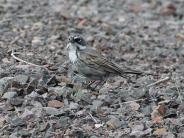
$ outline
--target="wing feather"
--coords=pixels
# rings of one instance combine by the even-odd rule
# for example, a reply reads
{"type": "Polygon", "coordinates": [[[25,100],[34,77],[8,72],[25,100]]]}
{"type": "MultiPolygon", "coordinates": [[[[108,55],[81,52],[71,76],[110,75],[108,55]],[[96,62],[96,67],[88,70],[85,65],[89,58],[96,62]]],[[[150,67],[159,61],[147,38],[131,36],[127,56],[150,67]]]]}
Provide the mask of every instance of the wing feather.
{"type": "Polygon", "coordinates": [[[122,68],[116,64],[108,60],[104,57],[101,55],[96,51],[92,49],[86,49],[82,51],[79,52],[80,56],[77,57],[79,57],[81,61],[85,62],[88,67],[89,65],[89,67],[101,70],[103,70],[110,73],[122,75],[125,74],[142,74],[142,72],[140,71],[134,70],[130,68],[125,66],[122,68]]]}

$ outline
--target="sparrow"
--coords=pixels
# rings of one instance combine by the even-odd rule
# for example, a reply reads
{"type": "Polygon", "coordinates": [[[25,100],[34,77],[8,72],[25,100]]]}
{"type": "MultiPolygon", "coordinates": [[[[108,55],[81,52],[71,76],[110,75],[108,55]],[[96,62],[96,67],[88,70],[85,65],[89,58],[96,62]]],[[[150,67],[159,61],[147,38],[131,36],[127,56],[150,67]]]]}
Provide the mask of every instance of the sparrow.
{"type": "Polygon", "coordinates": [[[113,62],[109,60],[104,56],[101,54],[96,50],[88,45],[84,38],[79,35],[70,35],[68,41],[67,46],[69,59],[72,65],[79,74],[88,79],[92,81],[91,82],[88,86],[89,86],[95,82],[95,81],[99,81],[100,82],[96,85],[98,86],[100,83],[104,84],[109,77],[114,76],[121,76],[126,78],[127,76],[127,74],[132,74],[139,75],[143,74],[143,72],[136,70],[132,69],[129,67],[125,66],[125,65],[120,67],[120,66],[113,62]]]}

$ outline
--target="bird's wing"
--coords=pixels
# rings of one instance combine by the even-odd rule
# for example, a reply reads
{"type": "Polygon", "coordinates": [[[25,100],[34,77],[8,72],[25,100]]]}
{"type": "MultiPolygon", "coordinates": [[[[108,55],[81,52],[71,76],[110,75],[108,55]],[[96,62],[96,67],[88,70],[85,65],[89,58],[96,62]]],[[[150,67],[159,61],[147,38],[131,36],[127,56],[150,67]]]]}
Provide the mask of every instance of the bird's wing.
{"type": "Polygon", "coordinates": [[[108,72],[110,73],[122,75],[127,73],[128,74],[142,74],[142,72],[134,70],[131,69],[125,66],[122,68],[120,67],[116,64],[108,60],[103,56],[95,50],[91,49],[87,49],[80,52],[80,60],[81,60],[87,64],[85,65],[87,65],[93,68],[99,69],[103,69],[103,70],[108,72]]]}

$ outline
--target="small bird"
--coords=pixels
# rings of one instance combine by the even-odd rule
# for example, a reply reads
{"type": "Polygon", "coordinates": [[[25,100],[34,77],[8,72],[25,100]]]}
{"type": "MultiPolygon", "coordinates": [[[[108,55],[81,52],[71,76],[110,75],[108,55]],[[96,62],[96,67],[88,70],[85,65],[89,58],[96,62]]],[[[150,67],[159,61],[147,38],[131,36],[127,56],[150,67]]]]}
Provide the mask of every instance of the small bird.
{"type": "Polygon", "coordinates": [[[95,81],[99,81],[100,82],[96,84],[95,89],[99,84],[103,85],[109,77],[118,75],[123,77],[127,77],[127,74],[134,74],[138,75],[143,74],[143,72],[136,70],[134,70],[130,68],[125,66],[121,67],[114,63],[110,61],[105,57],[103,56],[96,50],[91,47],[89,47],[84,39],[79,35],[71,35],[73,36],[69,36],[69,38],[67,46],[69,57],[69,59],[72,64],[78,73],[88,79],[92,81],[91,82],[88,86],[89,86],[95,82],[95,81]]]}

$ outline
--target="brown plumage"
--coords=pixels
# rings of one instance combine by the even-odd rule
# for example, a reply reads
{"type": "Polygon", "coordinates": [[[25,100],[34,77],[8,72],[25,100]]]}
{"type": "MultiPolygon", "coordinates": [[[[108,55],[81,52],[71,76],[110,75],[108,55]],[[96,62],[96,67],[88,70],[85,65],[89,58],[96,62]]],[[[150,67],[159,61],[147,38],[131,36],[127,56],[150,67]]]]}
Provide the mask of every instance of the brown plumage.
{"type": "Polygon", "coordinates": [[[92,48],[87,46],[86,42],[84,40],[81,36],[70,36],[68,45],[67,45],[69,53],[69,58],[71,62],[75,67],[78,73],[87,78],[91,80],[100,80],[102,81],[107,79],[108,77],[113,76],[120,75],[118,76],[126,77],[128,73],[129,74],[134,74],[138,75],[143,74],[143,72],[136,70],[130,68],[125,66],[121,66],[121,67],[114,63],[110,61],[105,57],[100,54],[99,52],[92,48]]]}

